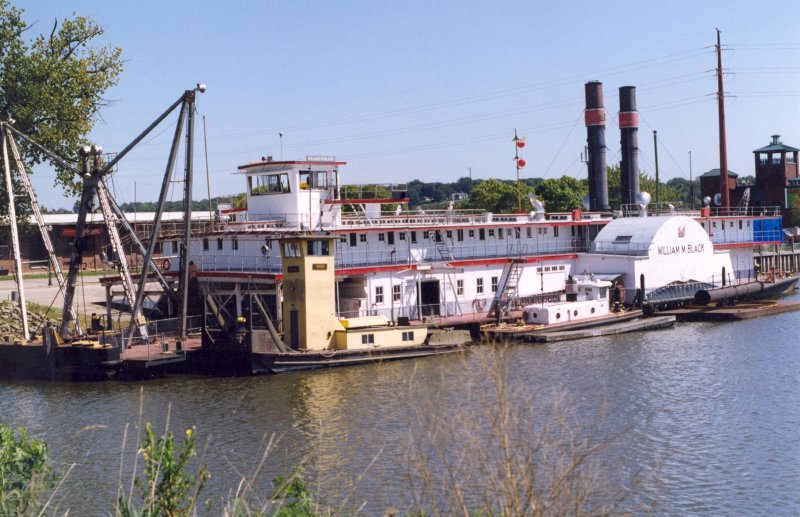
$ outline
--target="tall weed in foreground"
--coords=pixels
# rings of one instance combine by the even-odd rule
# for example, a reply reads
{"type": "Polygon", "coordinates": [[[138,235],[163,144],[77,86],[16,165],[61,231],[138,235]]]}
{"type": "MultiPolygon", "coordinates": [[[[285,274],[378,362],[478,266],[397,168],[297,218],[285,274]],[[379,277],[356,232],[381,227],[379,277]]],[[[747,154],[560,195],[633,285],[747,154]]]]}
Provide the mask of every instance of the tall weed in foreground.
{"type": "Polygon", "coordinates": [[[457,378],[441,378],[442,388],[434,391],[428,384],[420,394],[414,389],[417,384],[412,375],[409,384],[409,400],[412,405],[407,460],[408,486],[414,501],[413,514],[424,515],[576,516],[624,515],[628,499],[641,480],[637,473],[624,473],[621,468],[604,464],[604,455],[609,445],[620,437],[602,438],[601,422],[579,425],[571,414],[568,399],[556,393],[532,393],[508,356],[509,348],[498,346],[483,356],[486,361],[477,367],[466,367],[457,378]],[[434,399],[424,397],[431,392],[439,393],[434,399]]]}
{"type": "Polygon", "coordinates": [[[43,494],[55,485],[55,475],[48,463],[47,448],[45,444],[35,439],[29,439],[25,428],[20,428],[16,432],[9,426],[0,423],[0,515],[21,515],[36,514],[43,494]]]}
{"type": "MultiPolygon", "coordinates": [[[[309,517],[331,515],[331,511],[322,511],[315,502],[313,495],[299,474],[273,479],[273,491],[269,494],[254,493],[254,485],[277,442],[273,436],[268,440],[263,454],[254,472],[249,476],[242,476],[235,490],[231,490],[227,498],[222,500],[222,510],[214,509],[214,499],[201,500],[201,493],[211,474],[204,464],[191,470],[190,460],[197,456],[196,447],[197,435],[194,428],[187,429],[183,440],[178,444],[172,433],[167,430],[160,436],[156,435],[150,423],[146,423],[143,436],[139,436],[134,462],[132,483],[126,494],[122,484],[123,462],[120,466],[120,487],[115,514],[118,517],[152,517],[161,516],[178,517],[202,515],[220,515],[227,517],[309,517]],[[141,474],[137,473],[140,457],[144,465],[141,474]]],[[[123,442],[123,461],[125,446],[123,442]]]]}
{"type": "Polygon", "coordinates": [[[189,459],[196,455],[195,446],[196,435],[193,428],[186,429],[184,442],[176,446],[173,434],[167,431],[161,436],[157,436],[148,422],[144,432],[144,439],[138,452],[142,457],[144,464],[143,476],[134,478],[134,485],[138,491],[138,501],[134,502],[131,494],[126,498],[120,497],[118,504],[118,514],[123,517],[156,516],[185,516],[194,514],[198,498],[205,482],[211,476],[205,466],[199,467],[196,474],[189,473],[188,466],[189,459]]]}

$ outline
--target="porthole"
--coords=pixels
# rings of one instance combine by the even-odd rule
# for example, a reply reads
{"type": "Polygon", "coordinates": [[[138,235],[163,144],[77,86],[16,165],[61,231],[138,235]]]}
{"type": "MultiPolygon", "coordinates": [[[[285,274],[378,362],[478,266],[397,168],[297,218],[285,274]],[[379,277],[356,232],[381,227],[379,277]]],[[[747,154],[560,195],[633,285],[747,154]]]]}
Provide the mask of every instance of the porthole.
{"type": "Polygon", "coordinates": [[[573,316],[577,317],[578,315],[578,311],[576,310],[573,311],[573,316]]]}
{"type": "Polygon", "coordinates": [[[560,319],[561,315],[562,314],[558,313],[556,315],[556,319],[560,319]]]}
{"type": "Polygon", "coordinates": [[[595,309],[593,306],[591,309],[591,313],[593,314],[595,313],[595,309]]]}

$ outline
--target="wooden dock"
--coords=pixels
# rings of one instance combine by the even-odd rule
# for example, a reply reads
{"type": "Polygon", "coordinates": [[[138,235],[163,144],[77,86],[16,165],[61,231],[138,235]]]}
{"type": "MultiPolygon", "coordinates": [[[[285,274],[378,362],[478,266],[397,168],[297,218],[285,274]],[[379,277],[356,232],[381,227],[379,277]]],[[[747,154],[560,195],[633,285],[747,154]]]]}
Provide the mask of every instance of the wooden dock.
{"type": "Polygon", "coordinates": [[[166,370],[174,370],[180,363],[184,363],[189,355],[201,349],[201,337],[190,337],[179,345],[174,338],[167,340],[155,340],[148,344],[139,344],[123,349],[122,354],[123,376],[147,376],[164,374],[166,370]]]}

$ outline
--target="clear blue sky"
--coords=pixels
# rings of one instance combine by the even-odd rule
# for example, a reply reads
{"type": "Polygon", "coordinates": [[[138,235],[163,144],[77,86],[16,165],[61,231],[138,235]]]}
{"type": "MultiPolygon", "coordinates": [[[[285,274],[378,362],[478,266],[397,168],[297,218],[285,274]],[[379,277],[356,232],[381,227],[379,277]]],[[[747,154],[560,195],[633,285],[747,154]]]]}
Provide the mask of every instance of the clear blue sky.
{"type": "MultiPolygon", "coordinates": [[[[202,116],[206,117],[212,195],[236,194],[245,187],[235,167],[267,155],[290,160],[312,154],[332,155],[349,163],[343,170],[344,183],[458,180],[472,170],[473,178],[514,178],[512,132],[527,136],[525,177],[586,176],[580,157],[587,137],[583,124],[584,82],[603,81],[608,119],[606,136],[610,163],[619,161],[618,87],[636,85],[640,118],[640,169],[654,173],[652,130],[658,130],[661,180],[689,176],[689,150],[695,176],[719,165],[713,48],[716,26],[723,34],[729,169],[743,175],[754,174],[752,150],[768,144],[772,134],[781,134],[783,143],[800,148],[800,11],[795,0],[769,2],[653,1],[500,2],[410,1],[393,2],[303,1],[137,1],[133,2],[13,0],[37,33],[49,31],[54,21],[75,13],[94,16],[106,30],[103,42],[122,47],[126,66],[119,85],[107,94],[115,103],[105,110],[91,137],[109,151],[120,150],[183,92],[200,81],[209,87],[198,101],[195,199],[207,198],[202,140],[202,116]],[[278,132],[284,132],[282,151],[278,132]]],[[[122,162],[113,182],[119,202],[156,198],[167,157],[171,128],[167,126],[122,162]]],[[[52,172],[37,169],[36,185],[43,205],[72,207],[73,202],[52,189],[52,172]]]]}

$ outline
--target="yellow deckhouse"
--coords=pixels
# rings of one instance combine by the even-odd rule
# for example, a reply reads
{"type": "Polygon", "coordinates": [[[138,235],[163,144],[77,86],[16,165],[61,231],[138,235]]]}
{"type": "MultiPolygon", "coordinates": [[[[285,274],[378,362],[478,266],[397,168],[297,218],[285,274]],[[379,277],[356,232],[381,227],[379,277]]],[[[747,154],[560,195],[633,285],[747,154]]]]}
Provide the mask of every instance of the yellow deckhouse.
{"type": "Polygon", "coordinates": [[[370,316],[339,320],[336,315],[334,261],[334,239],[326,235],[300,235],[284,239],[281,243],[283,282],[283,298],[284,340],[292,350],[366,350],[392,347],[423,346],[428,333],[425,326],[397,326],[381,316],[370,316]]]}

